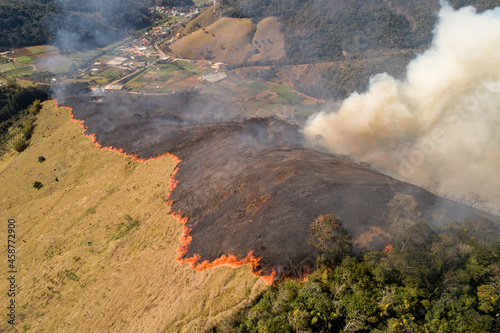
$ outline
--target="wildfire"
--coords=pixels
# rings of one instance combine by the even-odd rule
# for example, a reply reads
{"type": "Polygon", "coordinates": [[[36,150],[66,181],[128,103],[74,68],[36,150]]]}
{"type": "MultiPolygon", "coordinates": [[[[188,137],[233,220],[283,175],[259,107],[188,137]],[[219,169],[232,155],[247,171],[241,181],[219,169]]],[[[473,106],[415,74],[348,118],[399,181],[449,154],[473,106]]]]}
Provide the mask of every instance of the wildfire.
{"type": "MultiPolygon", "coordinates": [[[[176,252],[177,256],[176,259],[180,265],[186,263],[190,265],[192,269],[198,272],[217,267],[224,266],[228,266],[232,268],[237,268],[246,265],[251,265],[251,270],[253,275],[262,278],[267,285],[271,285],[279,276],[274,267],[270,275],[262,275],[262,270],[260,266],[260,262],[261,258],[253,256],[253,250],[249,252],[245,258],[239,259],[235,256],[230,254],[224,255],[212,261],[205,260],[200,262],[201,258],[199,254],[195,254],[190,257],[185,257],[188,253],[192,238],[190,235],[192,229],[187,226],[188,217],[183,217],[180,211],[176,212],[171,212],[168,214],[184,226],[180,239],[180,245],[176,252]]],[[[178,166],[181,161],[181,159],[171,153],[167,153],[146,159],[124,152],[122,148],[118,149],[111,146],[104,146],[98,142],[96,134],[91,133],[87,134],[87,128],[84,124],[84,120],[76,119],[73,112],[73,108],[69,107],[59,107],[58,101],[54,99],[56,108],[69,108],[72,121],[77,122],[84,129],[83,136],[91,138],[93,143],[100,149],[107,149],[117,153],[126,157],[130,157],[137,162],[144,162],[161,158],[165,156],[170,156],[176,163],[175,169],[172,173],[170,182],[168,186],[170,190],[166,197],[165,205],[170,208],[172,201],[170,197],[177,186],[179,182],[174,178],[179,170],[178,166]]]]}
{"type": "Polygon", "coordinates": [[[388,244],[384,249],[383,251],[386,253],[391,252],[393,248],[392,245],[393,244],[388,244]]]}
{"type": "Polygon", "coordinates": [[[188,253],[190,244],[192,240],[190,233],[192,229],[186,226],[188,218],[182,216],[181,212],[172,212],[170,215],[179,222],[183,224],[183,231],[179,240],[181,244],[177,250],[177,260],[179,264],[189,264],[193,270],[200,272],[205,270],[222,266],[228,266],[232,268],[236,268],[250,264],[252,275],[262,278],[267,285],[270,285],[277,279],[278,275],[274,267],[270,275],[262,275],[262,270],[260,266],[260,262],[261,258],[253,256],[253,250],[250,251],[245,258],[240,259],[229,253],[218,258],[212,261],[206,260],[200,262],[200,254],[195,254],[190,257],[185,257],[188,253]]]}

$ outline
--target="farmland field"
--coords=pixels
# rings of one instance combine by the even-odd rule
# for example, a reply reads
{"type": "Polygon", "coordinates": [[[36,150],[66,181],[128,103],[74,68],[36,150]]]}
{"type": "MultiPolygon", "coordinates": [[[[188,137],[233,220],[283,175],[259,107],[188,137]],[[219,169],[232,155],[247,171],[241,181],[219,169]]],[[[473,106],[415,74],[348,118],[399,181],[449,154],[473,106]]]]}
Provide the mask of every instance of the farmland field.
{"type": "Polygon", "coordinates": [[[14,76],[31,73],[33,69],[32,66],[23,66],[25,67],[20,67],[5,71],[5,75],[8,76],[14,76]]]}
{"type": "Polygon", "coordinates": [[[30,64],[34,62],[34,60],[28,56],[23,56],[16,58],[16,62],[22,64],[30,64]]]}

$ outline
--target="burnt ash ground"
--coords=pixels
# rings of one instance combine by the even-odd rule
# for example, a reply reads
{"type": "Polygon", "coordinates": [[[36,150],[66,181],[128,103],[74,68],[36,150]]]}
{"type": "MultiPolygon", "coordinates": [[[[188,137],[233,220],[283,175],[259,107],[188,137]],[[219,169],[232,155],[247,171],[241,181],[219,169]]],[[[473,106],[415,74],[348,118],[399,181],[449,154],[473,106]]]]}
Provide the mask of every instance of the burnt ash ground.
{"type": "Polygon", "coordinates": [[[432,221],[432,213],[438,209],[447,209],[447,220],[484,220],[497,232],[498,219],[491,215],[435,195],[419,187],[399,181],[365,168],[343,158],[304,147],[299,128],[276,118],[254,118],[241,121],[228,121],[241,118],[243,113],[219,101],[198,94],[188,101],[182,96],[152,96],[121,94],[108,94],[99,98],[86,96],[61,100],[61,104],[73,107],[74,118],[82,120],[87,127],[86,134],[95,134],[99,144],[116,148],[140,158],[152,158],[169,152],[182,159],[176,178],[178,185],[171,195],[173,212],[181,211],[183,217],[188,217],[187,226],[191,228],[192,241],[185,258],[198,254],[201,261],[211,261],[229,253],[243,260],[251,250],[255,257],[259,257],[263,275],[270,275],[274,267],[288,276],[300,276],[314,267],[318,252],[307,243],[309,224],[320,215],[333,213],[339,217],[355,242],[355,253],[371,250],[380,250],[389,243],[393,231],[389,220],[387,205],[397,192],[413,195],[418,202],[423,220],[432,221]],[[205,108],[217,108],[218,119],[226,122],[210,122],[211,112],[205,108]]]}

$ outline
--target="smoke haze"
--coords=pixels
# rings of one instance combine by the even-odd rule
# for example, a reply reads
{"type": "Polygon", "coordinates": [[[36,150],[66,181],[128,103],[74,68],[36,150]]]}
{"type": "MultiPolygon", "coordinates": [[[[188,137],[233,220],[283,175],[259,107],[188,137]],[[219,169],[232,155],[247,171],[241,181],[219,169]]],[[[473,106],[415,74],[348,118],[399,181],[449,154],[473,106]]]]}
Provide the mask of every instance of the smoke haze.
{"type": "Polygon", "coordinates": [[[397,80],[387,74],[379,74],[371,78],[369,90],[365,93],[355,93],[342,102],[338,109],[327,110],[311,117],[303,133],[311,143],[320,145],[336,153],[349,155],[381,166],[397,178],[422,185],[431,181],[441,184],[438,192],[457,199],[466,195],[471,200],[478,201],[479,197],[489,200],[489,209],[496,208],[500,195],[500,178],[497,173],[500,161],[500,54],[497,49],[500,44],[500,7],[479,14],[470,6],[455,11],[448,3],[443,2],[431,47],[408,65],[405,81],[397,80]]]}

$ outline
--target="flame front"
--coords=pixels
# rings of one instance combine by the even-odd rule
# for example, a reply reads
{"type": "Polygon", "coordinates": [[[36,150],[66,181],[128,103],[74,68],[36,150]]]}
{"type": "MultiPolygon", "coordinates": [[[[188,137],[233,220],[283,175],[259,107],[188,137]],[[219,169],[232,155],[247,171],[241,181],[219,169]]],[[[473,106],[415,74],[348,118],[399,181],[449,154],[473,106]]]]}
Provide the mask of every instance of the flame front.
{"type": "MultiPolygon", "coordinates": [[[[199,272],[209,269],[222,266],[228,266],[232,268],[237,268],[249,264],[253,275],[262,278],[267,285],[271,285],[276,281],[279,275],[274,267],[270,275],[262,275],[262,269],[260,265],[261,258],[253,256],[253,250],[250,251],[245,258],[240,259],[229,253],[218,258],[212,261],[205,260],[200,263],[201,257],[199,254],[195,254],[190,257],[186,257],[192,240],[190,233],[192,229],[187,226],[188,217],[182,217],[181,211],[168,213],[173,218],[183,225],[182,233],[180,239],[180,245],[176,252],[177,254],[176,260],[181,265],[185,263],[189,264],[194,271],[199,272]]],[[[95,134],[86,134],[87,128],[84,124],[84,120],[76,119],[73,112],[73,108],[69,107],[59,107],[58,101],[54,99],[56,108],[69,108],[72,121],[77,122],[84,129],[83,136],[91,138],[93,143],[100,149],[107,149],[117,153],[126,157],[130,157],[137,162],[144,162],[161,158],[165,156],[169,156],[174,159],[176,165],[171,177],[171,180],[168,186],[170,190],[166,197],[165,205],[170,208],[172,204],[171,195],[179,183],[175,178],[179,169],[178,165],[182,162],[180,158],[170,153],[167,153],[146,159],[140,158],[136,155],[124,152],[122,148],[118,149],[111,146],[104,146],[99,143],[95,134]]]]}
{"type": "Polygon", "coordinates": [[[392,251],[393,247],[392,248],[392,244],[388,244],[384,249],[383,252],[387,253],[392,251]]]}

